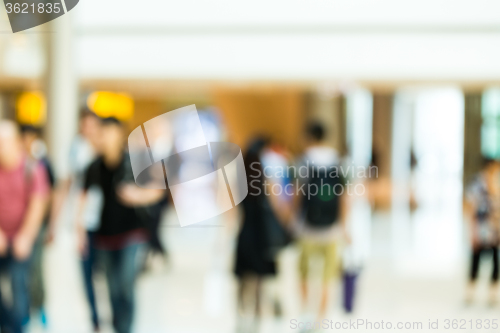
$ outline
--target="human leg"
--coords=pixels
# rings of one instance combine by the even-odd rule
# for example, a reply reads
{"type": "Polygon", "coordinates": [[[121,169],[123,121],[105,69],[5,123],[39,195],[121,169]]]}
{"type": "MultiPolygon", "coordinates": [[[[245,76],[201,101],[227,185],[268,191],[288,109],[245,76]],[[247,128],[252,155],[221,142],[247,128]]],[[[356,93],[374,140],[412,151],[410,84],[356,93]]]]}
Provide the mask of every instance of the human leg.
{"type": "Polygon", "coordinates": [[[301,292],[302,304],[304,310],[307,304],[308,298],[308,282],[309,262],[310,256],[313,249],[313,245],[309,242],[305,241],[301,241],[299,244],[300,250],[299,267],[301,288],[301,292]]]}
{"type": "Polygon", "coordinates": [[[12,289],[13,302],[11,311],[11,330],[15,333],[21,333],[22,329],[23,323],[26,322],[29,316],[29,308],[30,304],[29,299],[29,283],[28,279],[29,271],[29,264],[28,260],[22,261],[17,260],[12,257],[9,261],[8,271],[10,276],[12,289]]]}
{"type": "Polygon", "coordinates": [[[93,280],[94,266],[95,262],[96,252],[94,245],[93,237],[93,233],[89,232],[88,235],[88,251],[86,255],[82,257],[81,261],[84,284],[86,296],[89,304],[94,330],[98,330],[100,325],[99,322],[97,307],[95,296],[95,292],[93,280]]]}
{"type": "Polygon", "coordinates": [[[480,258],[482,250],[481,248],[475,248],[472,252],[471,259],[471,263],[469,277],[469,283],[467,288],[466,297],[466,302],[470,303],[473,299],[474,291],[477,278],[479,269],[480,258]]]}
{"type": "Polygon", "coordinates": [[[131,333],[135,307],[135,285],[136,279],[142,265],[142,261],[144,252],[144,244],[134,244],[128,246],[123,249],[115,251],[108,251],[107,271],[108,287],[110,291],[110,295],[113,311],[113,322],[115,330],[119,333],[131,333]]]}
{"type": "Polygon", "coordinates": [[[498,283],[499,273],[498,252],[498,246],[493,246],[492,249],[492,254],[493,266],[491,279],[490,290],[490,299],[489,301],[491,305],[492,305],[496,304],[497,300],[498,283]]]}
{"type": "MultiPolygon", "coordinates": [[[[4,328],[6,328],[10,323],[9,324],[10,313],[7,307],[3,302],[2,291],[0,287],[0,331],[4,328]]],[[[6,257],[0,257],[0,274],[6,271],[7,269],[8,262],[6,257]]]]}
{"type": "Polygon", "coordinates": [[[44,305],[45,299],[45,292],[43,274],[43,267],[42,263],[45,234],[44,229],[42,229],[39,234],[33,247],[30,269],[29,280],[30,295],[31,309],[37,311],[41,311],[44,305]]]}
{"type": "Polygon", "coordinates": [[[150,217],[148,220],[147,227],[149,235],[149,245],[152,253],[157,253],[163,255],[167,254],[160,239],[160,229],[162,213],[162,206],[158,204],[151,208],[150,217]]]}
{"type": "Polygon", "coordinates": [[[337,252],[337,248],[336,243],[332,242],[327,244],[321,244],[320,249],[324,259],[323,282],[321,297],[319,313],[319,318],[323,319],[326,314],[326,311],[328,307],[329,298],[331,283],[334,278],[337,274],[338,268],[337,252]]]}

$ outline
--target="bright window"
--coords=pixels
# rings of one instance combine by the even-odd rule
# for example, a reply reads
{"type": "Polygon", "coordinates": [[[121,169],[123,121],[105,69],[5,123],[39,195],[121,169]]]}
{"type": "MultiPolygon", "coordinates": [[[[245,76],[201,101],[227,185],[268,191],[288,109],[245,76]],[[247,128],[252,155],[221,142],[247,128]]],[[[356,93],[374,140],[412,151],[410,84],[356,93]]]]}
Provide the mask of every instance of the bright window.
{"type": "Polygon", "coordinates": [[[484,91],[482,98],[482,114],[483,122],[481,132],[481,149],[483,156],[490,158],[499,159],[500,157],[500,88],[492,88],[484,91]]]}

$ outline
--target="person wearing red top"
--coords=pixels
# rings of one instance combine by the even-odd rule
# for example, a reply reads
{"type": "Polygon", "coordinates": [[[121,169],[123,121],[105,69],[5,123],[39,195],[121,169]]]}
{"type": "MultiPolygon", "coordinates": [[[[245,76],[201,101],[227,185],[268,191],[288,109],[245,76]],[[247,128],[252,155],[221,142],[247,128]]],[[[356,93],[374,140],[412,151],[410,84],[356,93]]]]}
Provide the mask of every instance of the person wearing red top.
{"type": "Polygon", "coordinates": [[[33,245],[45,214],[49,190],[48,178],[44,167],[40,164],[27,158],[23,150],[18,128],[13,122],[2,120],[0,124],[0,271],[7,273],[11,279],[13,301],[11,307],[7,308],[4,304],[0,293],[0,328],[9,328],[12,333],[23,333],[22,323],[26,321],[29,315],[29,298],[27,280],[29,266],[28,262],[31,255],[33,245]]]}

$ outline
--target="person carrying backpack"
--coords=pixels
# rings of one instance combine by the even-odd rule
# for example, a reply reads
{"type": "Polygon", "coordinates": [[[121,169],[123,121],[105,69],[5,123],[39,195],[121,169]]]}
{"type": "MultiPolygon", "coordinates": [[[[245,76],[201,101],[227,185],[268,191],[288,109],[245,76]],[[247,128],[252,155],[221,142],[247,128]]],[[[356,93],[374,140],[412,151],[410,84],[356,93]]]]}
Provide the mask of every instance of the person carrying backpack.
{"type": "Polygon", "coordinates": [[[307,131],[308,146],[298,169],[298,178],[305,191],[299,193],[300,220],[298,224],[297,237],[300,249],[299,270],[300,270],[302,299],[304,310],[307,306],[308,300],[308,285],[309,263],[312,256],[318,254],[323,258],[323,284],[318,319],[323,319],[326,313],[331,282],[339,269],[338,250],[338,231],[343,229],[345,234],[346,214],[346,191],[339,164],[339,154],[334,148],[325,143],[325,130],[320,123],[309,124],[307,131]]]}

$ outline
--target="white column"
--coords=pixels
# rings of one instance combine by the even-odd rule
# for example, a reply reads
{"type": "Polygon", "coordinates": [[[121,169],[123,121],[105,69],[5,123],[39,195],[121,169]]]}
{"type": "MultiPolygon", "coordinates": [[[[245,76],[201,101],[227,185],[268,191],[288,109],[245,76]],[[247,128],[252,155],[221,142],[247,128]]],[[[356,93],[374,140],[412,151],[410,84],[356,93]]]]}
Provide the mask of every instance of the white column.
{"type": "Polygon", "coordinates": [[[358,166],[367,167],[371,161],[372,145],[372,131],[373,97],[370,91],[361,88],[357,88],[346,94],[347,110],[347,141],[349,153],[353,163],[358,166]]]}
{"type": "Polygon", "coordinates": [[[396,267],[400,268],[409,257],[412,249],[410,199],[411,159],[413,116],[416,100],[416,92],[411,89],[400,89],[395,94],[393,110],[391,178],[392,186],[391,220],[392,236],[392,252],[394,256],[396,267]]]}
{"type": "Polygon", "coordinates": [[[369,90],[362,88],[354,88],[346,93],[347,131],[347,143],[350,160],[349,163],[345,163],[345,168],[354,168],[355,172],[353,179],[349,179],[357,186],[346,189],[352,192],[349,198],[351,207],[349,228],[352,241],[350,248],[350,258],[345,258],[352,261],[351,265],[362,265],[369,258],[371,251],[371,208],[366,196],[364,196],[366,189],[365,184],[368,179],[359,176],[357,171],[362,170],[366,172],[364,177],[368,177],[369,171],[367,168],[370,164],[372,152],[373,96],[369,90]]]}
{"type": "Polygon", "coordinates": [[[77,130],[78,114],[78,81],[75,68],[74,44],[73,29],[71,19],[72,13],[70,12],[62,16],[51,22],[50,30],[54,31],[48,35],[47,52],[47,65],[46,77],[48,104],[47,131],[46,138],[48,143],[50,156],[55,168],[57,178],[66,178],[68,175],[68,159],[70,144],[77,130]]]}

